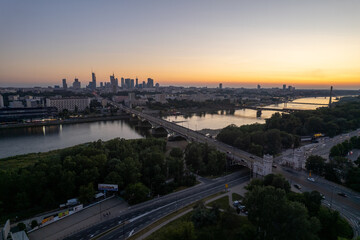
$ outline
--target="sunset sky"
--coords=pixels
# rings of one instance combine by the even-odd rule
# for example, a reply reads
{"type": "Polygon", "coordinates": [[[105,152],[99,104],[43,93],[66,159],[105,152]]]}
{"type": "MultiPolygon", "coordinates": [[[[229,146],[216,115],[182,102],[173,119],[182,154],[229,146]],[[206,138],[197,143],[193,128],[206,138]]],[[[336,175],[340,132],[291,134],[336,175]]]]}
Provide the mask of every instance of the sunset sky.
{"type": "Polygon", "coordinates": [[[298,88],[328,88],[331,84],[337,88],[360,89],[360,0],[354,0],[223,0],[219,1],[189,0],[178,1],[172,0],[161,0],[95,1],[87,0],[35,1],[0,0],[0,87],[11,86],[44,86],[61,84],[61,78],[67,78],[70,85],[76,75],[84,86],[90,80],[92,69],[96,74],[98,82],[108,80],[113,71],[116,77],[137,77],[141,80],[151,77],[162,85],[214,86],[221,82],[224,86],[247,87],[254,87],[259,84],[265,87],[278,86],[283,84],[294,85],[298,88]]]}

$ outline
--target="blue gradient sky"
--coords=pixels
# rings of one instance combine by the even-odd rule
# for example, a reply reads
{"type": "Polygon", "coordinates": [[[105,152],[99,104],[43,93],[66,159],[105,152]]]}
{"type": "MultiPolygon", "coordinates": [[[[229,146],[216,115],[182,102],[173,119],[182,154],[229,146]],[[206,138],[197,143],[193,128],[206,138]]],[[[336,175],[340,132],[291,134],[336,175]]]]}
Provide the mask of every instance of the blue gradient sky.
{"type": "Polygon", "coordinates": [[[254,86],[259,83],[264,86],[276,86],[285,83],[301,87],[327,87],[331,84],[339,88],[360,88],[360,0],[323,0],[311,1],[307,0],[243,1],[173,1],[169,0],[141,1],[137,0],[125,1],[32,1],[0,0],[0,86],[32,86],[60,84],[61,78],[67,78],[70,83],[77,77],[84,83],[90,81],[92,68],[100,81],[109,81],[109,75],[114,72],[117,77],[138,77],[142,80],[150,76],[163,85],[204,85],[211,86],[221,82],[226,86],[254,86]]]}

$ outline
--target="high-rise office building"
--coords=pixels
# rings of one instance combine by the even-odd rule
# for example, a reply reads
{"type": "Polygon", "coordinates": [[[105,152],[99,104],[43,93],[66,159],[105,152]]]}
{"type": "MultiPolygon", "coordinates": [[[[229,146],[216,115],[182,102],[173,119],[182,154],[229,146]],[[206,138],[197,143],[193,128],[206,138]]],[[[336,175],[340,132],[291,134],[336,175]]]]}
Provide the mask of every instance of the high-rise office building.
{"type": "Polygon", "coordinates": [[[81,84],[77,78],[75,78],[73,84],[73,88],[76,89],[80,89],[81,88],[81,84]]]}
{"type": "Polygon", "coordinates": [[[258,83],[257,88],[257,89],[261,89],[261,87],[258,83]]]}
{"type": "Polygon", "coordinates": [[[126,78],[125,81],[125,87],[126,89],[130,88],[131,80],[130,78],[126,78]]]}
{"type": "Polygon", "coordinates": [[[286,90],[286,84],[283,84],[283,90],[286,90]]]}
{"type": "Polygon", "coordinates": [[[124,83],[125,85],[124,79],[122,76],[121,81],[121,88],[125,88],[124,83]]]}
{"type": "Polygon", "coordinates": [[[222,83],[219,84],[219,89],[222,89],[222,83]]]}
{"type": "Polygon", "coordinates": [[[92,83],[91,87],[92,89],[96,89],[96,77],[94,72],[92,72],[92,83]]]}
{"type": "Polygon", "coordinates": [[[100,88],[103,88],[104,84],[103,86],[103,82],[100,82],[100,88]]]}
{"type": "Polygon", "coordinates": [[[118,84],[118,80],[119,79],[115,78],[114,74],[110,76],[110,84],[113,91],[114,92],[118,91],[117,90],[118,84]]]}
{"type": "Polygon", "coordinates": [[[0,108],[4,108],[4,102],[3,97],[0,93],[0,108]]]}
{"type": "Polygon", "coordinates": [[[134,87],[134,79],[131,79],[130,82],[130,88],[133,89],[134,87]]]}
{"type": "Polygon", "coordinates": [[[138,88],[139,87],[138,84],[138,78],[136,76],[136,83],[135,87],[138,88]]]}
{"type": "Polygon", "coordinates": [[[63,80],[62,78],[62,85],[63,89],[67,89],[67,85],[65,77],[63,80]]]}
{"type": "Polygon", "coordinates": [[[146,81],[143,81],[142,86],[142,88],[146,88],[147,86],[145,82],[146,81]]]}
{"type": "Polygon", "coordinates": [[[153,88],[154,86],[154,80],[150,78],[148,78],[147,81],[147,87],[149,88],[153,88]]]}

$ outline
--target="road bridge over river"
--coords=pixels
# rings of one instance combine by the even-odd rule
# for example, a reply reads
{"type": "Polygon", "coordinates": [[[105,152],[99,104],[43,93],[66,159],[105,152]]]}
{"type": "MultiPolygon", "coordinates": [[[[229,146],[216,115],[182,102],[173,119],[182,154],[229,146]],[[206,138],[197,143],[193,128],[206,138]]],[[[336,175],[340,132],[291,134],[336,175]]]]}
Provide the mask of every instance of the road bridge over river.
{"type": "Polygon", "coordinates": [[[223,143],[211,138],[209,138],[195,131],[157,117],[152,116],[148,114],[143,113],[134,109],[126,107],[120,104],[113,103],[113,104],[129,114],[133,114],[142,119],[145,119],[155,125],[160,126],[170,131],[178,134],[190,140],[202,143],[206,143],[210,146],[214,147],[218,150],[227,154],[228,157],[232,159],[232,162],[238,164],[246,166],[252,170],[255,175],[260,175],[264,176],[272,172],[272,167],[273,157],[270,155],[266,155],[262,158],[252,154],[233,147],[229,145],[223,143]]]}

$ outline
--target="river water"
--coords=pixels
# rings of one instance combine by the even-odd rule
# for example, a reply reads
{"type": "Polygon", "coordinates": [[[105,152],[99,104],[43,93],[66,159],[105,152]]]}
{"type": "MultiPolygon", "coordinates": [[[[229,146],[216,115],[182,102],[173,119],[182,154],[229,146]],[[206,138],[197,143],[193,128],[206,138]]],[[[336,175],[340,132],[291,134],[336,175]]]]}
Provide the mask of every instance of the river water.
{"type": "Polygon", "coordinates": [[[111,121],[106,121],[86,123],[70,124],[51,126],[35,127],[11,129],[0,129],[0,159],[6,157],[35,152],[44,152],[68,147],[83,143],[94,141],[101,139],[105,141],[115,138],[133,139],[142,138],[143,136],[138,132],[125,120],[113,120],[111,121]]]}
{"type": "MultiPolygon", "coordinates": [[[[100,139],[104,141],[118,137],[126,139],[132,139],[141,138],[144,136],[133,127],[125,120],[115,120],[111,121],[106,121],[87,123],[83,123],[53,126],[10,129],[0,129],[0,159],[6,157],[34,152],[42,152],[69,147],[75,145],[100,139]]],[[[218,129],[223,128],[231,124],[242,125],[256,123],[264,123],[266,118],[268,118],[277,111],[262,111],[261,117],[256,117],[256,110],[244,109],[245,110],[225,111],[218,111],[211,114],[205,113],[189,116],[169,116],[164,119],[171,121],[194,130],[209,129],[218,129]]],[[[268,106],[274,108],[280,108],[315,109],[322,105],[308,105],[292,103],[287,103],[287,106],[283,104],[268,106]]],[[[322,97],[315,98],[299,99],[294,102],[307,102],[323,104],[327,104],[329,100],[322,97]]]]}
{"type": "MultiPolygon", "coordinates": [[[[189,128],[193,130],[210,129],[220,129],[232,124],[239,126],[256,123],[265,123],[266,119],[271,117],[276,111],[271,111],[263,110],[261,116],[257,118],[257,111],[250,109],[240,109],[242,110],[228,111],[218,111],[214,113],[208,113],[194,114],[190,116],[169,116],[164,118],[165,120],[176,123],[184,127],[189,128]]],[[[321,97],[315,98],[304,98],[298,99],[290,103],[283,103],[274,105],[270,105],[266,107],[272,108],[276,108],[281,109],[285,108],[296,109],[309,110],[313,110],[319,107],[323,107],[325,106],[320,104],[329,104],[329,98],[321,97]],[[303,103],[312,103],[315,105],[303,104],[303,103]]],[[[334,102],[338,100],[333,99],[334,102]]]]}

